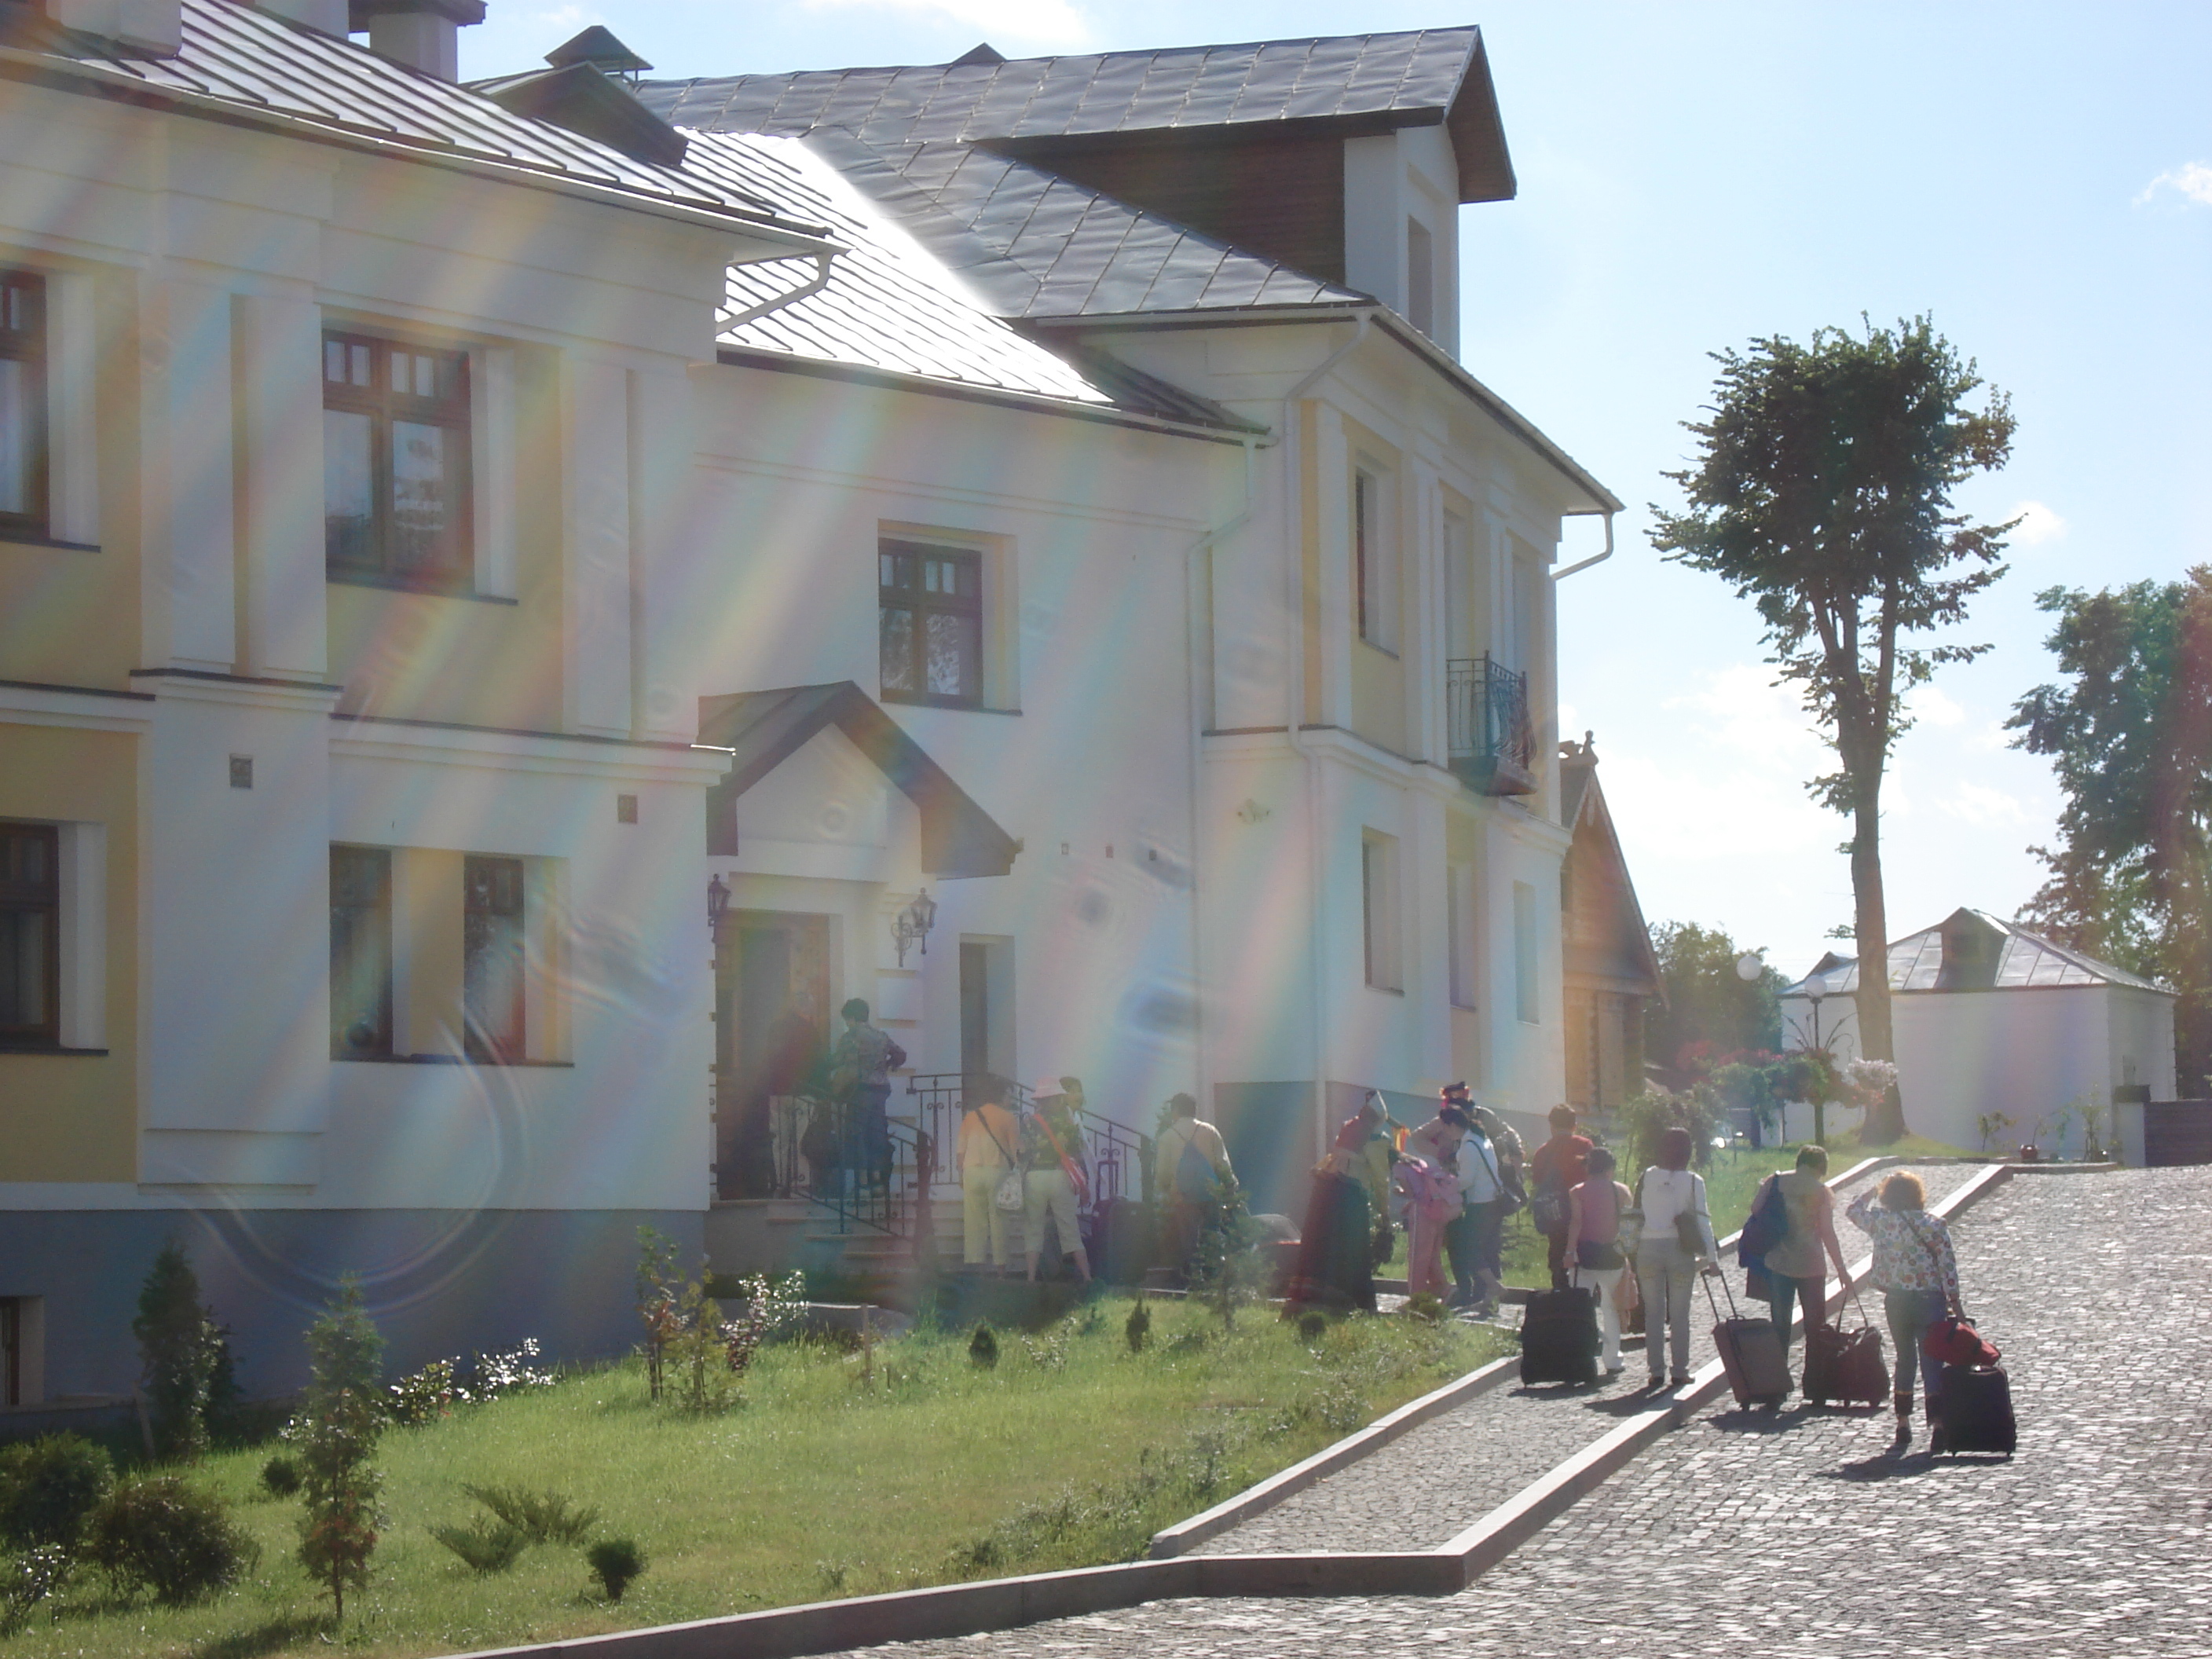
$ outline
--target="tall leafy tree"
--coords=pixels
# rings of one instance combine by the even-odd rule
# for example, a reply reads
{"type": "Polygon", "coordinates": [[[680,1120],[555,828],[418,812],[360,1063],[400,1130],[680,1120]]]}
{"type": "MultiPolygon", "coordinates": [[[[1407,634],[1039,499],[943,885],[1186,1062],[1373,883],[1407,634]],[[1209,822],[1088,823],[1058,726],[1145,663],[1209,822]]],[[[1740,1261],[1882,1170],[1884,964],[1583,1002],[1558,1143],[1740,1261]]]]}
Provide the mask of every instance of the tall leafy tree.
{"type": "Polygon", "coordinates": [[[1715,1054],[1780,1048],[1779,993],[1787,982],[1777,970],[1762,964],[1759,978],[1747,982],[1739,975],[1735,965],[1744,952],[1723,930],[1705,928],[1694,923],[1668,921],[1653,925],[1649,930],[1666,994],[1663,1006],[1656,998],[1646,1006],[1645,1052],[1662,1066],[1680,1066],[1685,1051],[1695,1043],[1709,1044],[1715,1054]]]}
{"type": "Polygon", "coordinates": [[[2095,593],[2053,586],[2038,595],[2039,606],[2058,619],[2047,643],[2069,683],[2039,686],[2020,700],[2008,723],[2019,748],[2050,757],[2065,799],[2057,848],[2033,848],[2051,874],[2031,902],[2025,919],[2063,942],[2139,974],[2163,979],[2177,990],[2177,1071],[2191,1093],[2212,1069],[2212,567],[2196,567],[2174,583],[2144,582],[2095,593]]]}
{"type": "MultiPolygon", "coordinates": [[[[2003,574],[1998,561],[2010,525],[1978,525],[1952,509],[1952,489],[1977,472],[2003,465],[2015,429],[2007,398],[1992,389],[1978,410],[1968,401],[1984,383],[1923,317],[1857,334],[1825,327],[1804,344],[1777,337],[1714,355],[1722,369],[1706,419],[1686,424],[1700,441],[1695,465],[1668,476],[1684,489],[1688,510],[1678,514],[1655,508],[1654,544],[1669,558],[1719,575],[1756,604],[1782,681],[1796,684],[1836,754],[1838,769],[1811,782],[1815,798],[1848,817],[1860,980],[1856,1009],[1862,1049],[1870,1059],[1893,1060],[1880,836],[1881,782],[1894,743],[1907,726],[1904,695],[1945,663],[1969,660],[1987,647],[1922,641],[1932,631],[1962,621],[1972,597],[2003,574]]],[[[1893,1089],[1880,1110],[1869,1113],[1864,1139],[1884,1143],[1905,1133],[1901,1104],[1893,1089]]]]}

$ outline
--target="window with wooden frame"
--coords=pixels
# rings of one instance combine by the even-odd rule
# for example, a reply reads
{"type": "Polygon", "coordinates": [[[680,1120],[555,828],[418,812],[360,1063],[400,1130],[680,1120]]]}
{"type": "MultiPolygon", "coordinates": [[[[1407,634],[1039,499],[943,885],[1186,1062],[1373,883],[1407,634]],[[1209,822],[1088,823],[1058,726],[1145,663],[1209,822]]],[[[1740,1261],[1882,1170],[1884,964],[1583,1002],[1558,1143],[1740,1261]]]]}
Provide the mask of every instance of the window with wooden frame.
{"type": "Polygon", "coordinates": [[[463,981],[465,1051],[472,1060],[493,1063],[519,1061],[526,1058],[526,863],[521,858],[473,855],[465,859],[463,981]]]}
{"type": "Polygon", "coordinates": [[[467,356],[462,352],[434,350],[363,334],[329,331],[324,337],[324,430],[326,568],[332,579],[436,590],[467,589],[471,584],[471,421],[467,356]]]}
{"type": "Polygon", "coordinates": [[[58,829],[53,825],[0,823],[0,1048],[55,1048],[59,1046],[61,884],[58,829]]]}
{"type": "Polygon", "coordinates": [[[393,1050],[392,869],[391,852],[381,848],[335,846],[331,848],[331,1036],[332,1057],[341,1059],[388,1058],[393,1050]]]}
{"type": "Polygon", "coordinates": [[[1399,930],[1398,845],[1396,838],[1370,831],[1362,834],[1362,913],[1365,983],[1378,989],[1396,991],[1403,989],[1399,930]]]}
{"type": "Polygon", "coordinates": [[[983,699],[983,611],[981,555],[976,551],[888,538],[879,542],[880,686],[884,701],[980,708],[983,699]]]}
{"type": "Polygon", "coordinates": [[[44,538],[48,532],[47,348],[45,282],[38,275],[0,270],[0,533],[12,532],[44,538]]]}

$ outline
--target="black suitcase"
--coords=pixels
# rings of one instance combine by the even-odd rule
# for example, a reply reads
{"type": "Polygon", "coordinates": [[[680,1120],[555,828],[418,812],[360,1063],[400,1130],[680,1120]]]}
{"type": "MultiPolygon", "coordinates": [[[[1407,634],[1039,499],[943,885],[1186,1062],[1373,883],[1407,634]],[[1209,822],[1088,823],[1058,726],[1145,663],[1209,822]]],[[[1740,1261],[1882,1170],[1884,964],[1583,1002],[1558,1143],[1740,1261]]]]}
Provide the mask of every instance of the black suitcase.
{"type": "Polygon", "coordinates": [[[1522,1348],[1521,1371],[1522,1383],[1591,1383],[1597,1379],[1600,1341],[1595,1293],[1584,1289],[1531,1292],[1520,1332],[1522,1348]]]}
{"type": "Polygon", "coordinates": [[[1866,1320],[1863,1307],[1854,1294],[1853,1302],[1859,1308],[1860,1325],[1850,1332],[1817,1318],[1815,1311],[1808,1309],[1804,1337],[1804,1355],[1802,1391],[1807,1401],[1823,1406],[1832,1401],[1880,1405],[1891,1390],[1881,1334],[1866,1320]]]}
{"type": "Polygon", "coordinates": [[[1946,1364],[1942,1370],[1940,1398],[1931,1414],[1940,1429],[1939,1449],[1948,1452],[1982,1452],[2013,1455],[2016,1449],[2017,1432],[2007,1374],[2001,1367],[1963,1367],[1946,1364]]]}
{"type": "Polygon", "coordinates": [[[1155,1217],[1152,1207],[1133,1200],[1119,1199],[1100,1202],[1093,1211],[1089,1251],[1093,1273],[1105,1284],[1120,1286],[1142,1285],[1157,1256],[1155,1217]]]}
{"type": "Polygon", "coordinates": [[[1789,1392],[1790,1382],[1783,1345],[1771,1319],[1740,1317],[1731,1291],[1721,1273],[1704,1273],[1707,1296],[1717,1322],[1713,1330],[1714,1342],[1739,1407],[1757,1403],[1779,1406],[1789,1392]],[[1730,1300],[1730,1316],[1722,1317],[1710,1286],[1714,1278],[1722,1278],[1730,1300]]]}

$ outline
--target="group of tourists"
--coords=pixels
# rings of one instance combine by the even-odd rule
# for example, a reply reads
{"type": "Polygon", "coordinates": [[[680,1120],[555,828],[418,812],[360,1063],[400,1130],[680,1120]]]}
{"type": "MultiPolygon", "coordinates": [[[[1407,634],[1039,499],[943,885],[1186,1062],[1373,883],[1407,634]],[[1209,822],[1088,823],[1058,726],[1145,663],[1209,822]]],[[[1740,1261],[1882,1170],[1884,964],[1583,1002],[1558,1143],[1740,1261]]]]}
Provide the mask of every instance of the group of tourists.
{"type": "Polygon", "coordinates": [[[954,1151],[963,1200],[963,1262],[1000,1274],[1013,1269],[1008,1223],[1019,1217],[1027,1279],[1037,1279],[1042,1246],[1049,1224],[1060,1255],[1072,1257],[1078,1280],[1089,1282],[1092,1269],[1079,1225],[1079,1209],[1088,1201],[1085,1144],[1077,1114],[1085,1100],[1080,1079],[1072,1076],[1042,1079],[1031,1088],[1027,1109],[1017,1112],[1011,1102],[1014,1091],[1004,1079],[988,1076],[977,1079],[965,1099],[954,1151]]]}
{"type": "MultiPolygon", "coordinates": [[[[1633,1189],[1621,1181],[1615,1154],[1579,1131],[1575,1110],[1562,1104],[1549,1113],[1551,1136],[1524,1161],[1520,1138],[1493,1112],[1473,1103],[1464,1084],[1444,1089],[1435,1118],[1395,1133],[1384,1098],[1370,1091],[1319,1163],[1290,1296],[1292,1304],[1375,1309],[1374,1270],[1395,1253],[1394,1212],[1406,1221],[1408,1292],[1489,1317],[1503,1287],[1499,1259],[1504,1218],[1525,1205],[1545,1242],[1552,1289],[1580,1289],[1595,1298],[1603,1374],[1622,1373],[1622,1332],[1642,1316],[1650,1389],[1688,1383],[1694,1294],[1698,1273],[1720,1271],[1705,1180],[1691,1167],[1697,1146],[1687,1127],[1668,1127],[1633,1189]]],[[[1931,1323],[1961,1309],[1953,1242],[1942,1218],[1928,1212],[1922,1178],[1899,1170],[1852,1201],[1845,1216],[1874,1241],[1871,1282],[1881,1293],[1896,1358],[1892,1382],[1899,1443],[1909,1440],[1916,1375],[1934,1421],[1942,1365],[1923,1344],[1931,1323]]],[[[1753,1206],[1772,1206],[1773,1238],[1754,1277],[1787,1358],[1798,1312],[1812,1325],[1826,1321],[1829,1266],[1845,1294],[1855,1291],[1838,1234],[1825,1147],[1806,1146],[1790,1170],[1771,1178],[1753,1206]]]]}

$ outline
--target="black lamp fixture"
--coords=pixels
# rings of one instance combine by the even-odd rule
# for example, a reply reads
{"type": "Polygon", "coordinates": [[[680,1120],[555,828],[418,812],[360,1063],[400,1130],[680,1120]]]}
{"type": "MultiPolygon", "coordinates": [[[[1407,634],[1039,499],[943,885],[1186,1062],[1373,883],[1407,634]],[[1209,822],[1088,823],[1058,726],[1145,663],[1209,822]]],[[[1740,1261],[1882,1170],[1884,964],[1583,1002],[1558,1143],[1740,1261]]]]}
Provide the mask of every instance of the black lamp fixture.
{"type": "Polygon", "coordinates": [[[707,911],[711,932],[718,931],[720,922],[727,907],[731,894],[731,889],[720,875],[711,877],[707,894],[707,911]]]}
{"type": "Polygon", "coordinates": [[[895,917],[892,925],[892,935],[897,955],[898,966],[902,969],[908,945],[918,945],[921,955],[927,955],[927,939],[933,926],[937,906],[925,889],[920,890],[913,902],[895,917]]]}

